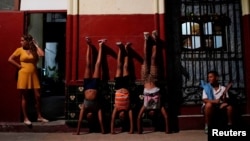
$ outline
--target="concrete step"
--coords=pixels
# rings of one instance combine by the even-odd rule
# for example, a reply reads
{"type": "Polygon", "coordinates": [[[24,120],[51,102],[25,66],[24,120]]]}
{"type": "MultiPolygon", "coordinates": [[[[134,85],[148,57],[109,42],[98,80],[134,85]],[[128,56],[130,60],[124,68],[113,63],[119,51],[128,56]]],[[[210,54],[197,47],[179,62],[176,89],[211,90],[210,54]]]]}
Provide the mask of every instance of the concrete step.
{"type": "MultiPolygon", "coordinates": [[[[0,132],[72,132],[72,133],[76,131],[76,127],[68,126],[66,120],[54,120],[56,121],[51,121],[47,123],[36,122],[32,122],[32,126],[28,126],[26,125],[22,122],[0,122],[0,132]]],[[[204,128],[204,117],[201,113],[197,115],[179,115],[178,117],[179,129],[182,130],[203,130],[204,128]]],[[[242,125],[242,124],[250,126],[250,115],[246,114],[247,115],[241,115],[239,123],[242,125]]],[[[152,127],[144,127],[144,131],[152,131],[155,129],[152,127]]],[[[87,132],[90,130],[89,129],[85,127],[81,127],[81,132],[87,132]]],[[[122,129],[118,127],[117,126],[116,131],[120,131],[122,129]]]]}
{"type": "MultiPolygon", "coordinates": [[[[76,127],[74,127],[68,126],[65,120],[58,120],[56,121],[51,121],[47,123],[36,122],[32,122],[32,126],[28,126],[21,122],[0,122],[0,132],[29,132],[46,133],[51,133],[56,132],[60,133],[67,132],[72,132],[72,133],[76,132],[76,127]]],[[[145,132],[153,132],[155,128],[151,127],[146,127],[144,128],[143,128],[145,132]]],[[[82,126],[80,132],[89,132],[89,128],[83,127],[82,126]]],[[[122,132],[122,128],[120,127],[118,127],[114,129],[117,132],[122,132]]]]}
{"type": "Polygon", "coordinates": [[[58,121],[53,121],[46,123],[36,122],[32,122],[32,125],[30,126],[28,126],[21,122],[0,122],[0,132],[72,132],[76,130],[73,128],[68,127],[65,123],[65,120],[56,120],[58,121]]]}

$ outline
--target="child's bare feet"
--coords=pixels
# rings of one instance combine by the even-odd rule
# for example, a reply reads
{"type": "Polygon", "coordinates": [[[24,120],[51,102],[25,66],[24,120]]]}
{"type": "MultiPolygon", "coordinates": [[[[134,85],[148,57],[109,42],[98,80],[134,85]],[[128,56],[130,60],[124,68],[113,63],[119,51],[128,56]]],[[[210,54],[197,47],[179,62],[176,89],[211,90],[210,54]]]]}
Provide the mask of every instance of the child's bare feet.
{"type": "Polygon", "coordinates": [[[116,42],[117,47],[119,47],[122,51],[122,52],[127,50],[123,50],[126,49],[123,43],[119,41],[120,42],[116,42]]]}
{"type": "Polygon", "coordinates": [[[153,30],[152,33],[152,37],[155,41],[158,40],[159,37],[158,32],[157,30],[153,30]]]}
{"type": "Polygon", "coordinates": [[[131,48],[132,43],[128,42],[127,42],[125,46],[125,50],[127,54],[129,51],[130,46],[131,48]]]}
{"type": "Polygon", "coordinates": [[[124,47],[123,43],[119,41],[120,42],[116,42],[116,44],[119,48],[123,48],[124,47]]]}
{"type": "Polygon", "coordinates": [[[91,44],[91,39],[89,37],[85,37],[85,39],[87,43],[87,44],[91,44]]]}
{"type": "Polygon", "coordinates": [[[108,40],[106,39],[101,39],[97,41],[100,43],[104,43],[108,40]]]}
{"type": "Polygon", "coordinates": [[[100,39],[99,41],[98,39],[99,47],[103,47],[104,43],[108,40],[104,39],[100,39]]]}
{"type": "Polygon", "coordinates": [[[148,40],[150,35],[149,36],[149,32],[143,32],[144,36],[144,39],[147,40],[148,40]]]}
{"type": "Polygon", "coordinates": [[[133,44],[131,42],[127,42],[125,46],[128,47],[129,47],[133,44]]]}
{"type": "Polygon", "coordinates": [[[118,46],[121,46],[122,44],[122,42],[118,41],[120,42],[116,42],[117,47],[118,46]]]}

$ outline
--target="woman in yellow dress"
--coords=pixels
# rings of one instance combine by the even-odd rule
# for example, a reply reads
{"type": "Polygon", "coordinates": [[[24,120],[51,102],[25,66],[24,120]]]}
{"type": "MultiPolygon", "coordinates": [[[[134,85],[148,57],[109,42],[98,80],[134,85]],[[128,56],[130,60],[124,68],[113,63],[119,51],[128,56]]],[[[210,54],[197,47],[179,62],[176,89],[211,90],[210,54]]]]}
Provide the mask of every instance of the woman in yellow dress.
{"type": "Polygon", "coordinates": [[[35,99],[36,103],[37,117],[37,121],[42,122],[48,122],[48,120],[42,117],[40,107],[40,84],[39,79],[37,73],[37,68],[36,66],[40,56],[44,56],[44,52],[38,45],[31,35],[23,35],[21,38],[21,47],[17,48],[11,55],[8,60],[8,61],[19,69],[18,74],[17,84],[17,88],[20,92],[22,99],[21,97],[21,102],[22,110],[24,118],[24,124],[28,125],[32,124],[28,117],[26,109],[27,102],[30,90],[34,90],[35,99]]]}

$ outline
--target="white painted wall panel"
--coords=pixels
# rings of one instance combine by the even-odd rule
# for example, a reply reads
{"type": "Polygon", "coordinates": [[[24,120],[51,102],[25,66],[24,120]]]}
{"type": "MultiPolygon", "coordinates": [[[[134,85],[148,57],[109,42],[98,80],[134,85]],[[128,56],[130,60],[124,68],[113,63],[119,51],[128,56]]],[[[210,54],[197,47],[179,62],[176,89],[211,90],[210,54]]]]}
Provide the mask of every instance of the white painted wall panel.
{"type": "Polygon", "coordinates": [[[152,1],[142,0],[125,0],[127,1],[121,0],[92,0],[90,1],[84,1],[81,3],[80,4],[81,7],[80,12],[82,14],[123,14],[142,13],[152,13],[153,11],[153,5],[152,1]]]}
{"type": "Polygon", "coordinates": [[[22,11],[27,10],[67,10],[67,0],[21,0],[20,10],[22,11]]]}
{"type": "Polygon", "coordinates": [[[242,6],[242,15],[249,15],[250,13],[250,0],[241,0],[242,6]]]}
{"type": "Polygon", "coordinates": [[[164,13],[164,0],[80,0],[80,4],[79,14],[91,15],[92,14],[98,15],[107,14],[145,14],[164,13]]]}

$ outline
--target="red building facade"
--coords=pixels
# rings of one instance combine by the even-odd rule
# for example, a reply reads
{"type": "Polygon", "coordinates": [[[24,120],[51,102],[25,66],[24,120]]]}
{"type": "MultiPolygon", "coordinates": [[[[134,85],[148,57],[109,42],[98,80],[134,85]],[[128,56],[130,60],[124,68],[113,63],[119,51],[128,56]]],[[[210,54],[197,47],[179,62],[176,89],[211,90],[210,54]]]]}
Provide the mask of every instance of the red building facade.
{"type": "MultiPolygon", "coordinates": [[[[164,83],[167,87],[171,87],[171,82],[179,84],[174,80],[178,77],[172,77],[178,70],[175,71],[175,65],[170,65],[174,55],[172,51],[171,45],[178,46],[172,39],[171,34],[172,28],[178,18],[170,17],[175,10],[167,10],[172,7],[166,5],[174,5],[180,8],[179,3],[175,2],[160,0],[149,1],[141,0],[136,1],[130,0],[122,2],[117,0],[95,0],[88,1],[68,0],[66,9],[26,9],[14,12],[12,11],[6,11],[0,12],[1,17],[0,24],[4,32],[0,33],[0,40],[3,45],[1,51],[3,55],[0,64],[7,67],[1,68],[2,72],[0,75],[1,88],[0,89],[5,98],[1,100],[1,111],[5,116],[0,117],[0,121],[20,121],[20,98],[15,87],[16,83],[14,79],[15,69],[7,61],[8,57],[13,50],[19,46],[19,37],[25,32],[27,25],[27,13],[63,12],[67,12],[66,30],[65,37],[65,96],[66,100],[65,113],[65,118],[69,123],[73,123],[77,121],[79,110],[78,106],[82,101],[82,88],[85,62],[85,56],[86,48],[85,37],[88,36],[93,40],[94,45],[98,45],[97,40],[104,38],[107,39],[107,51],[105,55],[106,61],[103,65],[105,70],[103,74],[109,85],[112,85],[116,68],[116,57],[117,49],[115,43],[119,41],[132,43],[132,48],[135,54],[133,58],[135,78],[139,91],[140,89],[140,79],[141,59],[143,54],[142,49],[144,40],[143,36],[143,32],[148,31],[158,30],[162,43],[163,49],[161,53],[162,57],[162,68],[164,83]],[[9,105],[10,100],[12,104],[6,108],[6,105],[9,105]]],[[[203,117],[200,111],[200,104],[182,105],[179,91],[167,89],[169,101],[174,101],[172,108],[175,112],[171,111],[173,115],[172,119],[176,121],[176,126],[178,122],[181,129],[203,128],[203,117]]],[[[246,102],[242,106],[244,119],[249,123],[250,105],[250,97],[248,92],[250,92],[250,78],[248,74],[250,71],[249,59],[250,31],[250,22],[249,1],[241,0],[242,14],[241,18],[242,24],[242,44],[244,63],[243,67],[238,69],[244,69],[244,86],[246,98],[246,102]]],[[[107,114],[111,111],[112,104],[106,104],[107,114]]],[[[106,101],[112,101],[112,94],[106,94],[106,101]]],[[[136,95],[139,103],[140,90],[136,95]]]]}

